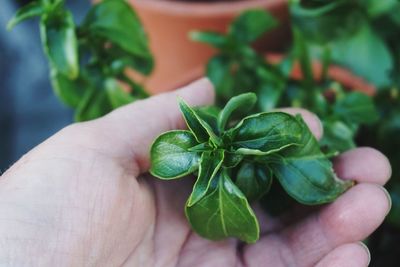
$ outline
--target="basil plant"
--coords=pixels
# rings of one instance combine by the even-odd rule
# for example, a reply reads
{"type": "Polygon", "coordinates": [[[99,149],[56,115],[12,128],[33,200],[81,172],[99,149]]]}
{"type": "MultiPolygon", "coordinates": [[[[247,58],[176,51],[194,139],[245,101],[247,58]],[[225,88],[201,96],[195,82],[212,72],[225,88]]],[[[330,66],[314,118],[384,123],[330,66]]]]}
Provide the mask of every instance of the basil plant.
{"type": "Polygon", "coordinates": [[[126,0],[103,0],[93,5],[88,12],[81,25],[77,25],[74,20],[73,15],[66,7],[66,0],[36,0],[20,8],[9,22],[7,27],[11,29],[20,22],[37,17],[41,18],[39,24],[43,49],[49,62],[50,78],[55,95],[64,103],[75,110],[75,121],[82,121],[95,119],[123,105],[149,96],[141,84],[131,79],[126,73],[127,68],[133,69],[142,76],[147,76],[152,72],[154,64],[147,37],[138,16],[126,0]]]}
{"type": "Polygon", "coordinates": [[[236,119],[237,115],[251,110],[257,100],[255,93],[246,93],[232,98],[222,110],[208,107],[191,108],[181,98],[179,105],[189,130],[175,130],[164,133],[155,140],[151,148],[151,174],[164,180],[178,179],[194,173],[197,177],[192,192],[186,203],[185,210],[186,216],[194,231],[203,237],[213,240],[235,237],[248,243],[256,242],[259,237],[259,223],[249,203],[259,199],[269,191],[275,177],[288,194],[300,203],[313,205],[331,202],[351,186],[352,182],[339,180],[334,173],[331,162],[320,150],[318,142],[300,116],[294,116],[281,112],[267,112],[250,115],[240,120],[236,119]]]}

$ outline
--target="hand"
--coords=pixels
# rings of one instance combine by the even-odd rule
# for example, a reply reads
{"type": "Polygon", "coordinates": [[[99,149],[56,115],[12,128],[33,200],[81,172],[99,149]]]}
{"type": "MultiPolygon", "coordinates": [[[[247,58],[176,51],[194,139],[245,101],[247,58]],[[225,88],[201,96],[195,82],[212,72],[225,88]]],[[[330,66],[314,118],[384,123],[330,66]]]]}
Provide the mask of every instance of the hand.
{"type": "MultiPolygon", "coordinates": [[[[213,100],[213,90],[207,80],[203,79],[173,93],[164,94],[123,107],[98,120],[68,126],[28,153],[0,178],[0,264],[8,266],[182,266],[269,266],[273,267],[288,266],[367,266],[369,258],[367,249],[359,243],[376,229],[382,222],[390,207],[390,200],[382,185],[390,178],[391,170],[388,161],[381,153],[369,148],[360,148],[344,153],[335,160],[335,168],[340,178],[357,180],[357,184],[333,203],[307,213],[289,224],[259,214],[264,234],[256,244],[244,245],[233,239],[217,242],[212,242],[201,238],[191,231],[183,214],[184,202],[190,191],[193,180],[189,178],[173,181],[162,181],[145,174],[149,167],[149,148],[154,138],[164,131],[185,127],[176,102],[176,96],[180,95],[192,105],[210,104],[213,100]]],[[[322,130],[317,118],[307,111],[288,109],[292,113],[301,113],[316,136],[320,138],[322,130]]]]}

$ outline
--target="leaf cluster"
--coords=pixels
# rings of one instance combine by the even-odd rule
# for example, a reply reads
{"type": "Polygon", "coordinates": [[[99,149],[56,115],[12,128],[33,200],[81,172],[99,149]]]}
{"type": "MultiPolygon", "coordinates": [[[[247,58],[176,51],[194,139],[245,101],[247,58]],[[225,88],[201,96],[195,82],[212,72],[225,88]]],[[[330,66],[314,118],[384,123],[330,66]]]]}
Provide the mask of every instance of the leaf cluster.
{"type": "MultiPolygon", "coordinates": [[[[399,144],[397,136],[400,132],[400,102],[399,98],[400,90],[400,41],[400,2],[396,0],[371,0],[365,1],[359,0],[357,1],[333,1],[322,3],[317,7],[307,6],[311,1],[294,1],[291,6],[291,11],[294,23],[303,34],[308,37],[310,49],[315,56],[320,56],[323,47],[330,49],[332,62],[340,64],[349,68],[355,73],[375,85],[378,90],[373,100],[373,104],[378,113],[377,119],[371,121],[370,125],[364,125],[362,129],[362,135],[357,136],[353,131],[353,143],[350,147],[356,142],[361,145],[375,147],[384,153],[392,163],[394,178],[388,186],[393,199],[400,199],[399,184],[400,171],[399,167],[400,155],[398,151],[399,144]],[[332,19],[326,24],[320,22],[329,20],[327,18],[332,19]],[[327,33],[328,38],[321,38],[326,36],[322,33],[327,33]],[[343,9],[347,10],[343,14],[343,9]]],[[[393,201],[393,206],[388,220],[393,224],[400,227],[400,220],[396,219],[400,209],[399,201],[393,201]]],[[[337,132],[336,136],[346,135],[346,129],[334,129],[331,125],[327,135],[337,132]]],[[[353,104],[353,109],[359,108],[362,104],[357,101],[353,104]]],[[[356,118],[350,117],[350,121],[357,121],[358,115],[356,118]]],[[[364,111],[367,120],[369,112],[364,111]]],[[[335,137],[332,141],[338,142],[335,137]]]]}
{"type": "MultiPolygon", "coordinates": [[[[354,141],[360,125],[373,123],[378,119],[378,114],[371,97],[361,93],[349,91],[327,77],[327,71],[332,60],[330,48],[321,45],[322,55],[322,77],[316,79],[313,69],[313,48],[307,40],[312,33],[304,34],[304,27],[299,27],[299,18],[294,18],[293,35],[293,44],[285,58],[279,63],[271,62],[262,54],[252,48],[252,43],[263,34],[277,25],[276,20],[264,10],[247,10],[236,18],[225,35],[212,32],[197,32],[192,35],[193,39],[209,44],[218,49],[218,54],[211,59],[206,68],[208,76],[216,88],[219,104],[224,104],[234,95],[249,91],[257,93],[259,100],[254,111],[259,112],[268,111],[280,106],[287,106],[302,107],[312,111],[322,118],[325,134],[321,143],[325,150],[331,153],[344,151],[356,146],[354,141]],[[296,80],[291,77],[296,64],[300,65],[301,80],[296,80]],[[237,27],[253,38],[242,39],[234,36],[239,35],[237,27]],[[258,24],[257,29],[247,23],[250,17],[253,24],[258,24]]],[[[319,0],[310,7],[316,8],[323,6],[319,0]]],[[[332,36],[333,32],[326,35],[332,36]]]]}
{"type": "Polygon", "coordinates": [[[261,55],[252,47],[252,43],[262,36],[266,32],[276,27],[278,24],[277,20],[271,15],[263,10],[253,9],[244,12],[235,19],[230,26],[226,34],[214,32],[192,32],[191,38],[196,41],[205,43],[212,46],[220,52],[210,59],[206,67],[206,71],[207,75],[214,85],[217,93],[217,101],[220,105],[224,105],[232,96],[249,91],[255,92],[263,100],[259,102],[256,110],[266,111],[275,106],[279,97],[283,90],[284,82],[284,77],[279,69],[272,66],[265,61],[263,55],[261,55]]]}
{"type": "Polygon", "coordinates": [[[340,181],[333,172],[332,164],[321,151],[317,142],[300,116],[294,116],[280,112],[264,112],[251,115],[238,120],[235,115],[251,109],[257,99],[255,93],[247,93],[232,98],[221,111],[214,108],[191,108],[182,100],[178,101],[180,108],[189,130],[177,130],[164,133],[155,140],[151,148],[151,174],[164,180],[177,179],[194,173],[197,177],[192,192],[186,203],[185,210],[187,218],[194,230],[200,235],[208,239],[217,240],[229,237],[235,237],[249,243],[255,242],[259,237],[259,226],[253,210],[250,206],[251,202],[258,200],[267,193],[275,177],[289,195],[299,202],[308,205],[322,204],[332,201],[349,187],[353,183],[340,181]]]}
{"type": "Polygon", "coordinates": [[[302,1],[296,0],[291,2],[290,9],[293,25],[299,29],[312,46],[313,54],[317,55],[321,53],[321,47],[330,48],[332,61],[350,69],[356,74],[379,87],[389,87],[398,79],[395,74],[398,69],[399,59],[397,53],[399,47],[398,36],[400,32],[400,2],[396,0],[361,0],[347,1],[343,0],[329,1],[322,1],[308,0],[302,1]],[[311,5],[317,1],[319,5],[311,5]]]}
{"type": "Polygon", "coordinates": [[[43,49],[49,61],[50,77],[55,94],[65,103],[76,110],[75,119],[80,121],[93,119],[103,115],[120,106],[141,98],[148,97],[141,85],[130,79],[125,73],[125,68],[129,67],[144,75],[149,75],[153,68],[153,58],[148,47],[148,41],[137,15],[124,0],[105,0],[94,5],[89,11],[81,25],[76,25],[71,12],[66,9],[64,0],[41,0],[34,1],[20,9],[10,21],[7,28],[11,29],[20,22],[35,17],[40,17],[40,29],[43,49]]]}

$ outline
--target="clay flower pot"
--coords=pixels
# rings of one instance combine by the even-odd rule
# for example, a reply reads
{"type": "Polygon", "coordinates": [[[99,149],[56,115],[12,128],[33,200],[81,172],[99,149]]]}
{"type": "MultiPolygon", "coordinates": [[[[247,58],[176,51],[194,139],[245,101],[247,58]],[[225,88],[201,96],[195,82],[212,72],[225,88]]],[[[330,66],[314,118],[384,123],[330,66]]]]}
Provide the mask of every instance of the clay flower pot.
{"type": "MultiPolygon", "coordinates": [[[[355,91],[359,91],[371,96],[375,95],[376,91],[376,87],[366,81],[362,78],[354,74],[349,70],[337,65],[331,64],[327,71],[327,77],[334,81],[338,82],[348,89],[355,91]]],[[[323,65],[317,61],[313,61],[311,66],[315,81],[319,81],[322,79],[323,65]]],[[[292,71],[290,74],[290,78],[294,80],[299,80],[303,79],[303,76],[299,62],[295,62],[293,66],[292,71]]],[[[272,64],[281,62],[285,56],[281,54],[268,53],[265,58],[272,64]]]]}
{"type": "Polygon", "coordinates": [[[215,2],[194,3],[194,2],[163,0],[128,0],[139,16],[150,39],[150,46],[155,58],[155,69],[151,76],[144,81],[147,90],[151,93],[157,93],[174,89],[187,83],[202,75],[205,65],[214,52],[211,48],[206,45],[191,41],[188,36],[189,32],[193,30],[210,30],[224,32],[229,24],[238,14],[247,9],[260,8],[267,10],[281,21],[279,28],[266,35],[257,45],[262,51],[280,48],[289,38],[290,34],[288,24],[289,17],[286,0],[247,0],[215,2]]]}

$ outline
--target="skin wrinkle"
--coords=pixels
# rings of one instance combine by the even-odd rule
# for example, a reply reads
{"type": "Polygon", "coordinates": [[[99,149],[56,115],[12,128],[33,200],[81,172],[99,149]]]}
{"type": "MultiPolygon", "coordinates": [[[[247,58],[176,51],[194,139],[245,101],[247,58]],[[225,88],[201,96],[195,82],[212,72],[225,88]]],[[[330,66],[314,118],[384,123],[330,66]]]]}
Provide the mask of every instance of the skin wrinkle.
{"type": "MultiPolygon", "coordinates": [[[[148,183],[143,176],[139,176],[137,180],[139,188],[143,187],[150,191],[155,197],[154,203],[155,205],[154,218],[152,219],[155,223],[155,225],[150,225],[150,226],[147,232],[149,232],[150,237],[146,239],[151,240],[151,250],[150,255],[152,255],[152,257],[148,257],[149,259],[153,259],[153,261],[156,257],[155,246],[156,227],[157,223],[157,213],[158,215],[157,209],[158,205],[157,204],[157,196],[155,193],[155,189],[152,183],[148,183]]],[[[129,264],[128,264],[134,256],[137,248],[140,244],[146,237],[146,233],[145,235],[144,233],[142,239],[135,244],[125,261],[124,261],[120,264],[117,266],[133,266],[129,264]]],[[[130,218],[135,212],[136,214],[136,209],[135,211],[136,206],[132,204],[132,208],[130,210],[130,218]]],[[[155,266],[155,262],[152,263],[154,264],[145,265],[148,266],[155,266]]],[[[139,190],[139,192],[143,192],[143,190],[139,190]]],[[[136,203],[138,202],[133,202],[136,203]]]]}
{"type": "MultiPolygon", "coordinates": [[[[167,258],[162,259],[157,255],[159,255],[158,251],[161,249],[156,246],[155,249],[155,258],[159,258],[163,261],[158,264],[155,264],[155,266],[161,266],[159,267],[170,266],[178,266],[179,256],[181,252],[184,247],[183,245],[186,241],[186,237],[187,239],[189,235],[190,236],[191,231],[188,227],[183,238],[178,240],[183,243],[180,244],[173,244],[177,246],[176,252],[174,248],[174,253],[169,252],[167,258]]],[[[165,192],[161,191],[162,187],[158,184],[160,186],[157,186],[156,181],[152,181],[154,182],[150,182],[154,187],[157,201],[156,205],[157,213],[157,220],[155,221],[156,227],[155,237],[159,235],[159,233],[161,230],[160,224],[160,220],[165,219],[159,215],[163,215],[162,211],[159,209],[163,207],[163,205],[159,202],[161,201],[160,196],[164,195],[165,192]]],[[[162,242],[158,242],[157,238],[154,239],[155,244],[159,243],[162,244],[162,242]]],[[[170,192],[166,192],[167,194],[170,192]]]]}
{"type": "MultiPolygon", "coordinates": [[[[122,144],[125,144],[120,147],[124,149],[124,154],[128,153],[127,155],[119,156],[113,155],[116,154],[120,155],[120,152],[116,151],[112,151],[116,148],[110,147],[98,149],[94,146],[89,146],[87,142],[82,142],[80,138],[76,138],[79,142],[75,144],[76,148],[83,149],[94,152],[99,155],[103,155],[104,157],[116,159],[115,163],[125,161],[122,167],[128,170],[132,169],[131,175],[137,177],[139,173],[139,170],[137,170],[137,165],[133,164],[129,161],[123,159],[136,159],[135,154],[133,149],[128,150],[125,148],[133,148],[132,144],[126,140],[122,138],[118,138],[122,144]]],[[[98,140],[93,143],[106,143],[110,140],[114,140],[116,136],[109,133],[106,130],[102,131],[95,129],[97,127],[106,128],[102,125],[105,123],[98,123],[98,121],[88,122],[75,124],[75,127],[80,124],[85,125],[85,129],[86,133],[91,141],[98,140]]],[[[72,129],[68,131],[75,131],[74,126],[68,126],[72,129]]],[[[80,133],[81,137],[83,135],[80,133]]],[[[72,145],[68,145],[69,147],[72,145]]]]}
{"type": "MultiPolygon", "coordinates": [[[[134,217],[134,211],[140,210],[140,206],[142,206],[142,194],[138,193],[140,194],[133,194],[132,198],[136,197],[136,201],[132,201],[131,206],[129,210],[129,215],[126,216],[127,219],[134,217]]],[[[137,182],[133,179],[131,179],[130,175],[124,172],[123,177],[125,177],[125,180],[132,181],[135,185],[136,190],[132,190],[138,192],[144,192],[142,191],[147,189],[141,189],[141,187],[146,186],[142,183],[137,182]]],[[[134,249],[132,249],[133,252],[142,241],[143,243],[144,237],[145,239],[145,234],[142,234],[142,235],[139,241],[135,244],[134,245],[134,249]]],[[[126,224],[126,228],[121,232],[129,232],[129,231],[132,226],[128,224],[126,224]]],[[[112,247],[115,251],[119,248],[116,246],[112,246],[112,247]]],[[[125,202],[123,199],[119,200],[123,203],[125,202]]],[[[112,253],[112,250],[110,250],[109,255],[110,253],[110,257],[112,253]]],[[[114,240],[118,245],[118,240],[114,240]]],[[[114,218],[117,215],[113,215],[114,218]]],[[[111,233],[111,230],[107,232],[111,233]]],[[[110,227],[112,226],[111,224],[110,227]]]]}
{"type": "Polygon", "coordinates": [[[287,239],[288,238],[283,235],[279,236],[275,235],[276,237],[276,239],[280,245],[279,247],[282,249],[278,249],[278,252],[280,260],[284,267],[297,267],[295,263],[294,253],[292,249],[288,244],[290,244],[287,239]]]}
{"type": "Polygon", "coordinates": [[[183,255],[183,252],[186,246],[189,241],[193,236],[193,231],[189,230],[188,230],[183,243],[177,255],[177,260],[174,266],[176,267],[180,265],[179,259],[183,257],[180,256],[183,255]]]}
{"type": "MultiPolygon", "coordinates": [[[[282,236],[288,240],[287,244],[296,244],[296,247],[288,247],[292,252],[293,258],[296,262],[303,262],[303,258],[307,259],[312,258],[317,258],[313,255],[311,256],[307,256],[307,253],[310,253],[310,251],[301,251],[302,254],[301,259],[293,253],[293,251],[300,251],[298,247],[304,247],[297,242],[305,238],[301,236],[299,239],[298,235],[294,235],[290,232],[285,232],[282,236]],[[306,253],[306,255],[303,254],[306,253]]],[[[317,234],[313,234],[319,238],[320,240],[322,236],[322,241],[318,243],[315,247],[318,247],[318,251],[323,251],[328,250],[329,247],[336,247],[331,244],[330,240],[327,236],[325,230],[320,230],[317,234]],[[323,249],[320,247],[323,246],[323,249]]],[[[311,224],[320,226],[324,226],[320,220],[319,213],[311,215],[307,220],[305,224],[309,225],[311,224]]],[[[322,258],[319,258],[309,264],[304,266],[312,266],[318,262],[322,258]]],[[[309,238],[303,242],[313,242],[315,241],[309,238]]],[[[314,226],[314,230],[320,228],[314,226]]],[[[322,254],[317,252],[313,253],[322,254]]]]}

